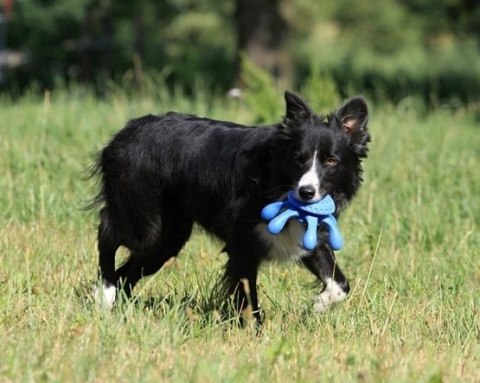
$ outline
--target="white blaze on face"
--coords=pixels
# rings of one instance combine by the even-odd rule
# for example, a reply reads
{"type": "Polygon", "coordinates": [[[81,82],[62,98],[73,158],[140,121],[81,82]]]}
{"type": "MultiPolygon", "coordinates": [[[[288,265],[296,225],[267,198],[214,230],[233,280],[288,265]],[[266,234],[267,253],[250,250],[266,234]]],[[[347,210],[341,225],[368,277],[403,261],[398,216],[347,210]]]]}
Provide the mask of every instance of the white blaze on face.
{"type": "Polygon", "coordinates": [[[315,190],[315,194],[313,198],[308,202],[317,202],[323,197],[320,193],[320,180],[318,175],[317,166],[317,151],[315,151],[313,158],[311,167],[309,168],[307,172],[303,174],[298,183],[298,185],[295,191],[295,197],[300,200],[302,200],[299,194],[299,189],[304,186],[312,186],[315,190]]]}

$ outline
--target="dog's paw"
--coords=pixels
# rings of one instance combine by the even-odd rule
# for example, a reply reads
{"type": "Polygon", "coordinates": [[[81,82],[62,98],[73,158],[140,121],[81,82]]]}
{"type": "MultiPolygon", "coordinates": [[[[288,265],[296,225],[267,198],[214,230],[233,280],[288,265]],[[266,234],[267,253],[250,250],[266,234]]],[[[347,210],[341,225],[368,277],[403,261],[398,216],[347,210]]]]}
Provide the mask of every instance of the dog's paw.
{"type": "Polygon", "coordinates": [[[314,306],[314,311],[318,313],[322,313],[326,311],[327,309],[331,304],[326,301],[323,300],[320,293],[320,295],[319,295],[315,297],[314,306]]]}
{"type": "Polygon", "coordinates": [[[104,309],[112,309],[115,302],[116,294],[116,290],[115,286],[111,285],[102,284],[101,286],[95,285],[92,290],[92,294],[94,298],[96,304],[99,308],[104,309]]]}
{"type": "Polygon", "coordinates": [[[315,297],[314,306],[314,310],[319,313],[323,312],[330,306],[335,303],[340,302],[346,299],[347,293],[342,289],[340,285],[331,279],[329,279],[326,284],[324,291],[315,297]]]}

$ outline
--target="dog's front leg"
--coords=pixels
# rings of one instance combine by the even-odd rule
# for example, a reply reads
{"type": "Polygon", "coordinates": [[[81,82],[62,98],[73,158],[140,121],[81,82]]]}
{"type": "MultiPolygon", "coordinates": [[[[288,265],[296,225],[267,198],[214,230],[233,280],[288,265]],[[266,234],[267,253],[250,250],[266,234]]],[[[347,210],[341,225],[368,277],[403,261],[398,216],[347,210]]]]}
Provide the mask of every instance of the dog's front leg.
{"type": "Polygon", "coordinates": [[[309,255],[301,259],[301,261],[306,268],[311,272],[323,283],[324,287],[323,291],[318,295],[316,296],[314,306],[315,311],[322,312],[326,310],[331,304],[342,301],[346,298],[350,289],[348,281],[338,266],[333,251],[326,245],[320,245],[309,255]]]}

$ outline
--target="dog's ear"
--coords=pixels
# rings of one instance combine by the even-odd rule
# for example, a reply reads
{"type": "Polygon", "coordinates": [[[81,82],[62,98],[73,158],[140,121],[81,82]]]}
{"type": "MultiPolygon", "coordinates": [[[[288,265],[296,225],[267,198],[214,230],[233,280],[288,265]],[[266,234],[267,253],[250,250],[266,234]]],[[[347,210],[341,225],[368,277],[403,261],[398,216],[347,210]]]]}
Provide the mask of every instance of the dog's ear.
{"type": "Polygon", "coordinates": [[[337,110],[336,115],[338,119],[341,123],[341,125],[345,132],[349,134],[354,132],[354,131],[366,129],[366,127],[368,120],[368,109],[365,100],[362,96],[357,96],[348,100],[337,110]]]}
{"type": "Polygon", "coordinates": [[[305,101],[299,96],[286,90],[285,94],[286,110],[286,114],[284,120],[284,125],[289,126],[296,125],[300,125],[306,121],[312,118],[313,113],[311,109],[305,101]]]}
{"type": "Polygon", "coordinates": [[[370,140],[370,136],[367,129],[368,117],[368,108],[365,99],[361,96],[356,96],[346,101],[343,105],[341,105],[335,113],[335,116],[339,124],[346,134],[350,137],[350,141],[355,151],[362,156],[366,156],[367,148],[367,144],[370,140]]]}

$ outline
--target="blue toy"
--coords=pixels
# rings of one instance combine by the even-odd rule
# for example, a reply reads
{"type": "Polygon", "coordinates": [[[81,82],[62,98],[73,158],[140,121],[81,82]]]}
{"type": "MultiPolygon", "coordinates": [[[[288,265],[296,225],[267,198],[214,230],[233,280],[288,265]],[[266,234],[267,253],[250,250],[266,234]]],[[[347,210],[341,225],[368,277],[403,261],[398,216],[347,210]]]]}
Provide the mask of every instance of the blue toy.
{"type": "Polygon", "coordinates": [[[268,230],[271,234],[279,234],[283,229],[288,220],[293,217],[301,222],[306,223],[307,227],[303,239],[303,245],[306,250],[313,250],[317,245],[317,228],[319,224],[325,224],[328,230],[329,236],[328,242],[333,250],[340,250],[343,246],[343,239],[337,225],[337,222],[333,214],[336,208],[333,200],[329,194],[319,201],[312,203],[308,203],[302,202],[296,199],[293,192],[289,192],[287,200],[278,202],[271,203],[263,208],[261,214],[262,218],[269,221],[268,230]]]}

